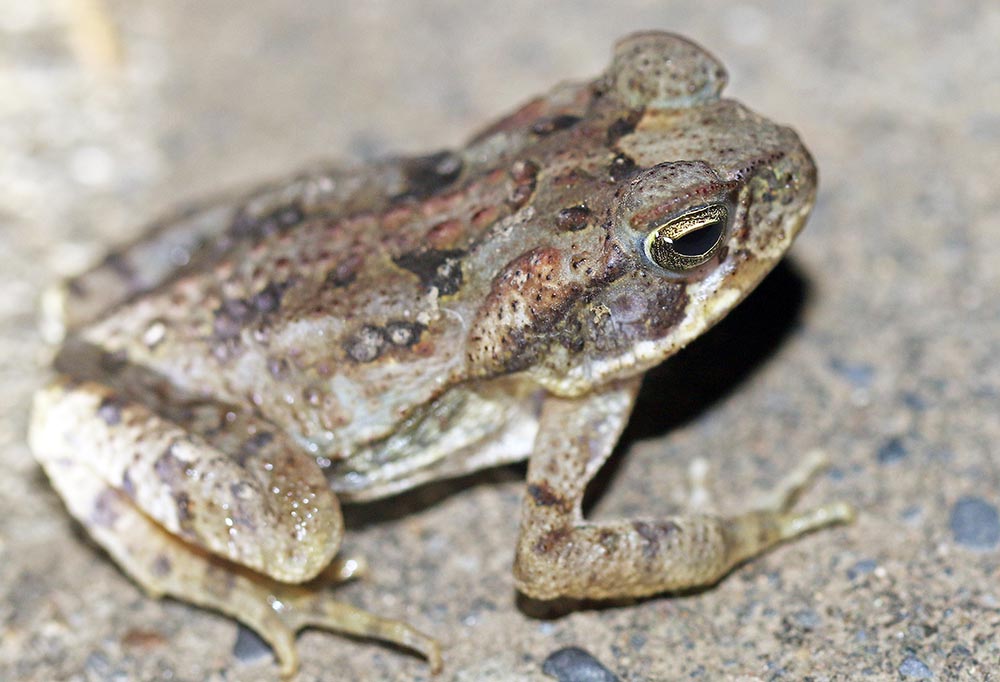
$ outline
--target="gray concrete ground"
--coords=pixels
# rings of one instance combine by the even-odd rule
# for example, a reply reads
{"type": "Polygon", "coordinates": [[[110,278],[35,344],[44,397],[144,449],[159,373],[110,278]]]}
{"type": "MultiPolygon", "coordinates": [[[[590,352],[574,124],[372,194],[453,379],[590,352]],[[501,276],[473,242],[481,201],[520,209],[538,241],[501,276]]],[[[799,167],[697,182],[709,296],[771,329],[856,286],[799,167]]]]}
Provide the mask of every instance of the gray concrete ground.
{"type": "MultiPolygon", "coordinates": [[[[545,657],[564,646],[581,646],[623,680],[1000,680],[1000,216],[1000,6],[995,2],[586,2],[255,2],[132,0],[90,0],[0,0],[0,667],[0,680],[274,680],[274,664],[251,643],[234,650],[238,627],[216,614],[146,597],[72,523],[23,443],[30,395],[44,378],[44,350],[34,324],[38,294],[45,284],[82,267],[166,208],[214,190],[280,174],[316,157],[365,158],[391,151],[425,151],[459,143],[472,129],[560,79],[589,76],[604,67],[613,39],[634,29],[668,27],[711,47],[731,69],[730,94],[798,129],[817,157],[823,184],[814,216],[790,259],[737,314],[649,380],[626,444],[601,480],[591,513],[601,518],[666,510],[679,501],[688,460],[708,456],[724,503],[735,506],[775,480],[813,446],[825,447],[836,462],[808,499],[852,501],[862,511],[856,525],[816,534],[743,567],[718,586],[700,593],[562,612],[517,598],[509,574],[523,470],[507,468],[350,511],[346,551],[369,558],[372,576],[340,590],[344,600],[413,622],[446,643],[445,680],[542,680],[545,657]]],[[[423,661],[377,644],[311,632],[300,637],[303,679],[428,679],[423,661]]]]}

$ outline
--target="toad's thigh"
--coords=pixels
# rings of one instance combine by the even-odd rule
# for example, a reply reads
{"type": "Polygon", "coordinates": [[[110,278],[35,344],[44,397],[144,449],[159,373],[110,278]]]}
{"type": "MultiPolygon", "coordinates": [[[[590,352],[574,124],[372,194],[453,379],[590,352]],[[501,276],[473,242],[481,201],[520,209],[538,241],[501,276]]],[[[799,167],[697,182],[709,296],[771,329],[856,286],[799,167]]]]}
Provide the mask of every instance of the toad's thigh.
{"type": "Polygon", "coordinates": [[[126,500],[160,529],[186,543],[285,582],[300,582],[315,576],[333,559],[343,531],[338,503],[313,459],[261,422],[223,410],[216,429],[209,429],[194,415],[185,424],[179,411],[171,421],[144,404],[129,400],[115,390],[97,383],[59,379],[36,394],[30,434],[32,449],[75,516],[100,538],[115,530],[97,526],[93,520],[103,516],[102,502],[112,495],[126,500]],[[193,427],[196,423],[203,433],[198,435],[193,427]]]}

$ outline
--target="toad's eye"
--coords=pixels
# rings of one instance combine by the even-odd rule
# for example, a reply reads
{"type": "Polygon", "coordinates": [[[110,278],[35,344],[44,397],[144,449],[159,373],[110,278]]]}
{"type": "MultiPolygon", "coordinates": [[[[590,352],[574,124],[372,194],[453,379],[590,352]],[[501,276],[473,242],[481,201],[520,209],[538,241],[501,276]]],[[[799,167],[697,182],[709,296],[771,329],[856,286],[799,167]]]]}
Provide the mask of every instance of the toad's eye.
{"type": "Polygon", "coordinates": [[[656,228],[645,238],[644,247],[646,256],[654,263],[667,270],[678,273],[687,272],[705,263],[718,253],[724,241],[728,220],[728,211],[725,205],[715,204],[693,210],[675,218],[656,228]]]}

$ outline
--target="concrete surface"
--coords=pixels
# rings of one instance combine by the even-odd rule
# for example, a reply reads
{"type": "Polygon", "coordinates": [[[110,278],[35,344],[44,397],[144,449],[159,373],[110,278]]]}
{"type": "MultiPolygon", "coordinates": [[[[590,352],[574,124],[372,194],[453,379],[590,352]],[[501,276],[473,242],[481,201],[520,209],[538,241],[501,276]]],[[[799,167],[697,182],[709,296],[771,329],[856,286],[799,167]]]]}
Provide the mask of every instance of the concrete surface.
{"type": "MultiPolygon", "coordinates": [[[[369,558],[372,576],[340,590],[344,600],[411,621],[446,643],[446,680],[544,680],[542,661],[562,647],[579,646],[622,680],[1000,680],[1000,167],[1000,5],[994,2],[593,2],[225,2],[221,0],[0,0],[0,654],[0,680],[263,680],[277,677],[272,662],[244,637],[230,620],[174,602],[149,600],[82,534],[34,464],[23,440],[31,391],[43,380],[45,352],[34,324],[38,293],[45,284],[81,268],[170,205],[243,182],[282,174],[317,156],[356,158],[458,144],[471,130],[560,79],[586,77],[604,68],[613,39],[636,28],[669,28],[691,36],[717,53],[731,70],[730,94],[799,130],[818,159],[822,183],[818,206],[791,259],[730,320],[650,379],[624,447],[595,488],[591,513],[601,518],[671,509],[680,499],[688,460],[699,454],[711,459],[722,504],[736,508],[817,445],[831,453],[836,467],[812,489],[809,501],[846,499],[862,510],[857,524],[813,535],[744,566],[715,588],[682,596],[562,611],[516,597],[509,574],[523,469],[507,468],[350,511],[346,551],[369,558]]],[[[300,636],[302,679],[428,679],[422,660],[380,645],[312,632],[300,636]]]]}

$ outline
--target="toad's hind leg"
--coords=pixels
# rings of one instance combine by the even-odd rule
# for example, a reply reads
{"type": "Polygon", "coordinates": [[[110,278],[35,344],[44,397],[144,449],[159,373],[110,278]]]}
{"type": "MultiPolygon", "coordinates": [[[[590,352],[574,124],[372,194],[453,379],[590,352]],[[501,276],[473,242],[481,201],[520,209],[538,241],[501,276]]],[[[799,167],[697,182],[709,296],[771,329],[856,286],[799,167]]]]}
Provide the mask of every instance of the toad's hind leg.
{"type": "Polygon", "coordinates": [[[258,632],[274,649],[283,673],[290,674],[299,667],[294,638],[300,628],[312,626],[357,636],[381,639],[421,652],[437,670],[441,661],[437,643],[401,622],[381,618],[331,599],[314,584],[300,585],[328,565],[340,539],[340,515],[334,499],[319,471],[316,481],[294,454],[275,451],[279,437],[257,438],[253,446],[229,458],[204,441],[154,415],[143,405],[124,401],[105,386],[60,380],[37,394],[30,436],[33,450],[71,512],[129,575],[154,596],[167,595],[230,615],[258,632]],[[294,490],[289,507],[267,499],[267,494],[294,490]],[[307,509],[301,504],[313,495],[322,498],[323,505],[307,509]],[[225,467],[235,462],[242,468],[241,477],[231,477],[225,467]],[[228,548],[217,546],[227,535],[232,542],[228,548]],[[235,527],[250,538],[228,533],[235,527]],[[298,509],[312,517],[295,519],[298,509]],[[253,517],[258,504],[267,513],[253,517]],[[163,449],[151,448],[165,437],[163,449]],[[264,547],[265,551],[252,552],[252,545],[264,547]],[[221,486],[212,485],[208,479],[221,480],[221,486]],[[258,463],[262,469],[248,475],[258,463]]]}
{"type": "Polygon", "coordinates": [[[123,569],[150,594],[157,597],[166,595],[224,613],[242,622],[259,634],[274,650],[282,675],[289,676],[297,670],[299,664],[294,634],[303,627],[316,627],[358,636],[385,640],[417,651],[427,657],[433,670],[441,669],[441,658],[438,643],[403,623],[381,618],[333,599],[313,588],[279,583],[196,549],[171,535],[137,509],[125,495],[107,486],[75,459],[50,461],[47,472],[58,489],[73,492],[64,494],[71,511],[123,569]]]}
{"type": "Polygon", "coordinates": [[[778,544],[824,526],[850,521],[854,513],[847,504],[837,503],[802,512],[789,510],[804,486],[823,461],[817,457],[810,458],[770,494],[764,507],[734,516],[697,513],[654,519],[593,522],[583,519],[580,505],[586,485],[609,455],[628,417],[638,384],[633,381],[611,386],[598,394],[579,399],[549,398],[544,406],[538,439],[530,463],[514,572],[519,590],[538,599],[565,597],[597,599],[648,595],[663,591],[684,589],[715,583],[740,562],[753,557],[778,544]]]}

